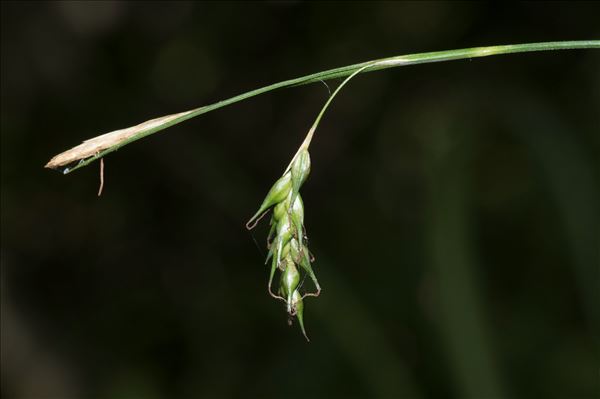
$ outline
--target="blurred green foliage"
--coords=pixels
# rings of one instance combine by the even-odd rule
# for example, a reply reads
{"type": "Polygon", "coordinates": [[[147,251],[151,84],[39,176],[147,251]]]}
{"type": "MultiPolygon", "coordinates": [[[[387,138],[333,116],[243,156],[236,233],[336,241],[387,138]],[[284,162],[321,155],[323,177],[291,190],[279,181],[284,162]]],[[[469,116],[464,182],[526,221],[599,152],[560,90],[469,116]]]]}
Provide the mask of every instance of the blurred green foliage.
{"type": "Polygon", "coordinates": [[[192,120],[107,157],[104,195],[97,199],[98,169],[92,166],[68,177],[41,168],[50,156],[99,133],[215,101],[265,84],[324,69],[391,55],[486,45],[556,40],[597,39],[599,6],[594,3],[521,3],[353,2],[349,3],[251,2],[3,2],[1,6],[1,324],[2,398],[312,397],[455,398],[590,398],[598,395],[598,289],[599,253],[600,51],[527,54],[409,67],[357,77],[336,100],[322,122],[311,148],[313,166],[310,180],[303,186],[307,227],[323,294],[306,307],[305,321],[313,342],[307,344],[266,292],[267,267],[262,264],[265,230],[249,234],[242,226],[295,151],[329,92],[320,84],[272,93],[192,120]]]}

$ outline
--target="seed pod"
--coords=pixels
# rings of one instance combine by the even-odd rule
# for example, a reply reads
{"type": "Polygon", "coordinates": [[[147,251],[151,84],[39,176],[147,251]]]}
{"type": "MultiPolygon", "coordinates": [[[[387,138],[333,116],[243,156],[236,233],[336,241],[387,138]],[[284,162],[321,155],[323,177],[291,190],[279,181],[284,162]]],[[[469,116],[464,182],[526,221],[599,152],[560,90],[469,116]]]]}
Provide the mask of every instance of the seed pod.
{"type": "MultiPolygon", "coordinates": [[[[285,245],[283,245],[281,251],[277,251],[278,246],[272,246],[269,251],[267,257],[265,261],[265,264],[267,264],[270,258],[271,259],[275,253],[275,255],[274,259],[278,259],[280,260],[286,258],[290,252],[291,247],[289,242],[285,245]]],[[[282,271],[285,269],[285,265],[283,265],[283,262],[280,262],[278,266],[282,271]]]]}
{"type": "Polygon", "coordinates": [[[295,236],[301,244],[303,240],[303,231],[304,227],[303,223],[304,219],[304,205],[301,197],[299,193],[294,202],[294,206],[291,209],[290,214],[295,230],[295,236]]]}
{"type": "Polygon", "coordinates": [[[293,163],[291,168],[292,190],[292,204],[298,194],[300,188],[308,176],[310,172],[311,164],[310,157],[309,153],[307,149],[303,149],[297,156],[293,163]]]}
{"type": "Polygon", "coordinates": [[[290,213],[294,222],[299,224],[302,225],[304,220],[304,206],[303,201],[300,195],[298,194],[295,200],[293,205],[290,210],[290,213]]]}
{"type": "Polygon", "coordinates": [[[289,253],[292,258],[296,264],[300,266],[306,272],[313,282],[317,290],[317,294],[312,296],[317,296],[321,289],[315,274],[312,268],[308,248],[304,245],[301,246],[295,238],[291,238],[289,245],[289,253]]]}
{"type": "Polygon", "coordinates": [[[290,254],[295,263],[299,263],[301,254],[300,255],[300,250],[298,242],[296,238],[292,238],[289,243],[290,249],[290,254]]]}
{"type": "Polygon", "coordinates": [[[282,275],[282,279],[281,284],[283,288],[283,291],[288,298],[288,312],[291,308],[292,300],[292,294],[296,289],[299,283],[300,279],[300,274],[297,269],[292,259],[289,256],[284,260],[285,264],[285,269],[282,275]]]}
{"type": "MultiPolygon", "coordinates": [[[[274,220],[278,221],[279,220],[288,212],[288,201],[284,200],[275,205],[273,212],[273,216],[274,220]]],[[[291,191],[290,194],[291,196],[291,191]]]]}
{"type": "MultiPolygon", "coordinates": [[[[289,241],[285,246],[283,246],[280,257],[282,258],[286,258],[290,252],[291,248],[290,243],[289,241]]],[[[293,241],[293,238],[292,239],[293,241]]]]}
{"type": "Polygon", "coordinates": [[[290,217],[286,214],[278,221],[277,228],[277,239],[280,243],[282,248],[291,238],[293,233],[292,228],[290,217]]]}
{"type": "Polygon", "coordinates": [[[287,172],[274,184],[268,193],[259,209],[256,213],[248,222],[246,226],[248,227],[253,222],[269,208],[274,205],[284,200],[288,195],[290,191],[292,186],[291,177],[291,172],[287,172]]]}
{"type": "Polygon", "coordinates": [[[290,191],[289,195],[285,200],[280,202],[275,206],[273,214],[273,220],[280,220],[285,213],[290,213],[299,224],[302,224],[304,219],[304,207],[303,202],[299,194],[296,197],[293,207],[290,207],[292,192],[290,191]]]}
{"type": "Polygon", "coordinates": [[[291,299],[292,303],[291,307],[294,315],[297,317],[301,330],[307,341],[311,342],[306,333],[303,320],[303,300],[301,295],[298,290],[295,290],[292,295],[291,299]]]}
{"type": "Polygon", "coordinates": [[[304,245],[300,255],[299,265],[306,271],[307,275],[308,274],[315,285],[317,292],[315,296],[318,296],[321,290],[321,289],[315,274],[312,268],[311,262],[310,260],[308,248],[304,245]]]}

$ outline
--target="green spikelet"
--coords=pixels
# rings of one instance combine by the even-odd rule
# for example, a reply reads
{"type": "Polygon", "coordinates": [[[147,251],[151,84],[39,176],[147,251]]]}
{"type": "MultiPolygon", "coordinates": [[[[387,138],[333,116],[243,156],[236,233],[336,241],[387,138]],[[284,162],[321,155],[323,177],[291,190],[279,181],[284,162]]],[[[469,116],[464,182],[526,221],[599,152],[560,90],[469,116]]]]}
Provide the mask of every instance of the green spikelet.
{"type": "Polygon", "coordinates": [[[287,312],[290,318],[296,317],[304,336],[308,339],[304,326],[303,312],[304,308],[303,298],[307,296],[318,296],[321,289],[312,268],[307,243],[305,239],[304,212],[304,204],[299,191],[309,174],[311,166],[309,151],[303,148],[294,159],[289,169],[273,186],[265,198],[259,209],[247,224],[248,229],[253,228],[257,221],[273,206],[273,212],[270,223],[270,229],[267,239],[268,254],[265,263],[270,263],[268,290],[272,296],[285,302],[287,312]],[[303,276],[308,276],[315,286],[317,292],[310,292],[300,293],[300,281],[303,281],[303,276]],[[279,269],[280,275],[280,282],[276,295],[272,289],[273,280],[279,269]]]}

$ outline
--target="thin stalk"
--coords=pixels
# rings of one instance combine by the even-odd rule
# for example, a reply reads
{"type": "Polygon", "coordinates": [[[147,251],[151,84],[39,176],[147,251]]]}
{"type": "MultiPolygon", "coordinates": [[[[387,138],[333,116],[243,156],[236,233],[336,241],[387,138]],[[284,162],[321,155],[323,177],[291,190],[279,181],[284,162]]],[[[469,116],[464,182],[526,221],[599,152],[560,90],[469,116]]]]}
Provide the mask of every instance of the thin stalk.
{"type": "Polygon", "coordinates": [[[308,150],[313,137],[316,130],[325,112],[335,97],[344,86],[353,78],[358,74],[369,68],[377,65],[376,61],[375,63],[370,64],[366,65],[353,73],[340,84],[336,89],[330,96],[318,115],[306,136],[303,142],[290,162],[288,166],[284,171],[283,176],[291,168],[295,160],[300,152],[305,149],[308,150]]]}
{"type": "Polygon", "coordinates": [[[128,144],[184,121],[243,100],[278,89],[297,86],[337,78],[347,77],[355,73],[365,72],[418,64],[475,58],[503,54],[542,51],[577,49],[600,49],[600,40],[578,41],[546,42],[470,48],[454,50],[413,54],[380,59],[346,66],[315,73],[301,77],[280,82],[244,93],[212,104],[187,111],[154,119],[126,129],[122,129],[98,136],[52,158],[45,167],[54,169],[63,168],[63,173],[66,174],[83,167],[128,144]]]}

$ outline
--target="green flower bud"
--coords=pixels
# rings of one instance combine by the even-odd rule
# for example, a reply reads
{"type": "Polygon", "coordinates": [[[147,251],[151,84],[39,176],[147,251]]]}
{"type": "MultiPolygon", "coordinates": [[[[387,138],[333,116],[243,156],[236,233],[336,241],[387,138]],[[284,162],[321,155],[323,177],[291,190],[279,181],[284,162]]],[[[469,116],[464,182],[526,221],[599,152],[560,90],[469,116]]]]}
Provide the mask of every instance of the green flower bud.
{"type": "Polygon", "coordinates": [[[247,228],[251,228],[251,224],[269,208],[274,205],[286,199],[290,192],[292,185],[291,176],[291,172],[287,172],[274,184],[268,193],[259,209],[254,216],[250,219],[246,225],[247,228]]]}

